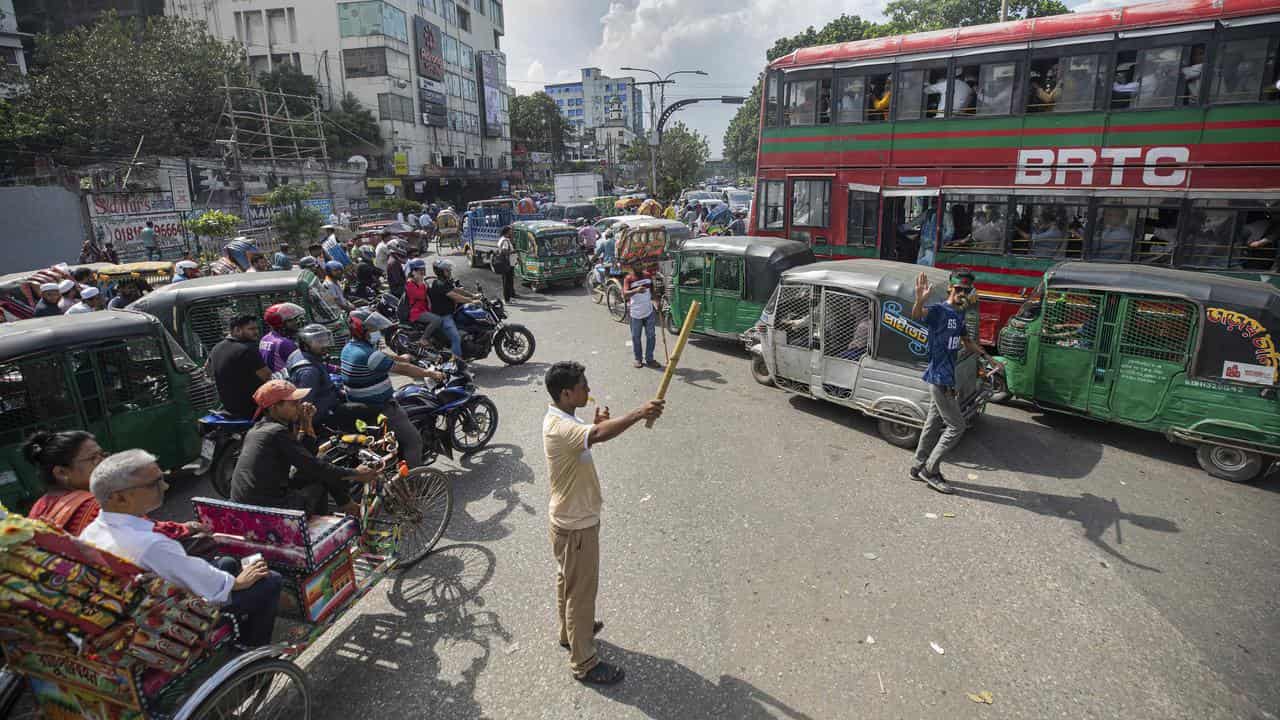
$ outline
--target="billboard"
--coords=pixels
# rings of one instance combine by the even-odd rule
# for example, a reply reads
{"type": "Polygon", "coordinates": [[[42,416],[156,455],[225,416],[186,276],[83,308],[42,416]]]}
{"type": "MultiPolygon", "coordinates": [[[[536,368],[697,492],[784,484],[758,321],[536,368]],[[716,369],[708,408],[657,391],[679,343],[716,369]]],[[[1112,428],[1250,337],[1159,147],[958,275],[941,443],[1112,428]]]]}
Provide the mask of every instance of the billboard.
{"type": "Polygon", "coordinates": [[[482,91],[480,95],[483,116],[483,134],[487,137],[502,137],[501,102],[502,89],[500,84],[497,59],[492,53],[480,53],[477,60],[478,68],[477,75],[481,79],[482,91]]]}
{"type": "Polygon", "coordinates": [[[414,16],[414,40],[417,57],[417,71],[420,76],[441,82],[445,79],[444,60],[442,50],[442,36],[441,29],[420,16],[414,16]]]}

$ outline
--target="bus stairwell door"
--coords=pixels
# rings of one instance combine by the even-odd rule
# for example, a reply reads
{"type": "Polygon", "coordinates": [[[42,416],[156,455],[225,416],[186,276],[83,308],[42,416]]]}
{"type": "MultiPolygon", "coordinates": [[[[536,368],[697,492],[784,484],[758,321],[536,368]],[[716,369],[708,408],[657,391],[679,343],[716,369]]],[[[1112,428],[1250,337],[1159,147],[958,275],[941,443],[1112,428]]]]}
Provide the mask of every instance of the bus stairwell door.
{"type": "Polygon", "coordinates": [[[1103,297],[1101,293],[1071,290],[1051,290],[1045,297],[1035,381],[1035,398],[1040,404],[1080,412],[1088,412],[1094,370],[1103,297]]]}
{"type": "Polygon", "coordinates": [[[1148,422],[1156,418],[1172,379],[1185,373],[1196,328],[1197,313],[1194,304],[1178,299],[1129,296],[1121,301],[1119,339],[1115,352],[1114,373],[1111,394],[1112,419],[1136,422],[1148,422]]]}

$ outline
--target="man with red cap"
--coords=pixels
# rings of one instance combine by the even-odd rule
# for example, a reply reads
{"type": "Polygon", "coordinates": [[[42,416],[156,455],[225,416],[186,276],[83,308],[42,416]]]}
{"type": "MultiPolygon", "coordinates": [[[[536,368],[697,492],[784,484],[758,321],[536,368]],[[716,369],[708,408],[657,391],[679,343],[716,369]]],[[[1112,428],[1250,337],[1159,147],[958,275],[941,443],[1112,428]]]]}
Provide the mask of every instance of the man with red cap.
{"type": "Polygon", "coordinates": [[[370,483],[377,475],[377,469],[364,465],[352,470],[335,465],[317,457],[318,442],[312,422],[316,406],[301,401],[310,393],[309,389],[300,389],[285,380],[274,379],[265,383],[254,392],[253,398],[258,407],[255,418],[261,418],[246,435],[233,474],[231,488],[232,500],[239,503],[304,510],[312,514],[329,514],[329,496],[333,497],[339,512],[355,515],[360,511],[347,492],[351,481],[370,483]]]}

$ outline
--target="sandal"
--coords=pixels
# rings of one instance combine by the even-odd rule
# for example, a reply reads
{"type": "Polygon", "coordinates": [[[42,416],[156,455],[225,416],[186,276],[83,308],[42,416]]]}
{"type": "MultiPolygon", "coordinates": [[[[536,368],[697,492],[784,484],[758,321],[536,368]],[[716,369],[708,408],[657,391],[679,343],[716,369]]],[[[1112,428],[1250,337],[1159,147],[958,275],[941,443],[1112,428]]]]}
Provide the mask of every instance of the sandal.
{"type": "MultiPolygon", "coordinates": [[[[605,624],[601,621],[597,620],[593,622],[592,632],[593,637],[599,633],[603,628],[605,624]]],[[[565,649],[570,649],[570,644],[566,642],[561,642],[560,646],[565,649]]]]}
{"type": "Polygon", "coordinates": [[[575,679],[582,683],[604,685],[613,685],[623,680],[625,674],[622,668],[602,661],[595,666],[583,676],[575,679]]]}

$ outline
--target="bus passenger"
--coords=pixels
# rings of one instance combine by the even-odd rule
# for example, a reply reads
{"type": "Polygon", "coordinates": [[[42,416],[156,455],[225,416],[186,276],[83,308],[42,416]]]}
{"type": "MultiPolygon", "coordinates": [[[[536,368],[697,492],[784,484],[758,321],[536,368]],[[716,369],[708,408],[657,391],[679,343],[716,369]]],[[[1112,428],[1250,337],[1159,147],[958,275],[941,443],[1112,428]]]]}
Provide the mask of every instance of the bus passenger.
{"type": "Polygon", "coordinates": [[[1263,212],[1246,223],[1243,227],[1241,241],[1244,246],[1242,266],[1246,269],[1275,271],[1280,260],[1277,249],[1280,244],[1280,220],[1268,212],[1263,212]]]}
{"type": "Polygon", "coordinates": [[[1057,82],[1059,69],[1059,65],[1055,62],[1046,72],[1042,79],[1034,74],[1030,81],[1030,96],[1027,106],[1027,110],[1033,112],[1051,112],[1062,93],[1062,85],[1057,82]]]}
{"type": "Polygon", "coordinates": [[[1067,243],[1066,225],[1065,218],[1051,207],[1042,207],[1036,216],[1029,233],[1019,228],[1019,234],[1026,238],[1030,239],[1030,254],[1039,257],[1061,257],[1065,255],[1067,243]]]}
{"type": "Polygon", "coordinates": [[[971,236],[974,244],[974,249],[987,250],[999,250],[1003,242],[1004,236],[1004,224],[1002,215],[998,210],[990,205],[985,205],[979,213],[975,214],[971,236]]]}
{"type": "Polygon", "coordinates": [[[1098,260],[1127,262],[1130,258],[1133,233],[1129,220],[1129,212],[1121,207],[1105,207],[1102,212],[1102,226],[1094,238],[1091,253],[1091,259],[1098,260]]]}
{"type": "MultiPolygon", "coordinates": [[[[952,114],[967,112],[971,107],[974,97],[974,91],[969,82],[976,82],[976,78],[969,76],[961,77],[961,71],[957,70],[955,80],[952,87],[952,114]]],[[[947,80],[944,76],[940,79],[925,86],[926,95],[938,95],[937,105],[932,118],[941,118],[945,116],[946,108],[943,97],[947,87],[947,80]]]]}
{"type": "Polygon", "coordinates": [[[869,118],[876,120],[885,120],[891,104],[892,88],[892,75],[885,77],[883,88],[882,92],[871,101],[871,110],[868,114],[869,118]]]}

